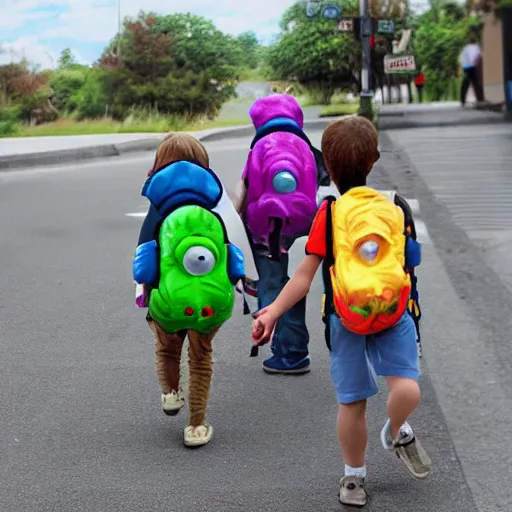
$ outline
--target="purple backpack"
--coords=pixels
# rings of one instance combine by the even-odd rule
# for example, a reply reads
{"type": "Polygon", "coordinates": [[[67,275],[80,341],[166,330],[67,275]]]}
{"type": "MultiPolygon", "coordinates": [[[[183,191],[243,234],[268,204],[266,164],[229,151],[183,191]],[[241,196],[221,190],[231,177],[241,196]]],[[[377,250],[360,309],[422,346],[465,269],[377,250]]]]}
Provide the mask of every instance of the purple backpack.
{"type": "Polygon", "coordinates": [[[244,212],[244,218],[254,244],[270,249],[272,253],[287,252],[295,239],[308,234],[317,209],[316,195],[318,187],[317,166],[311,146],[303,131],[303,112],[294,97],[287,95],[274,95],[257,100],[252,106],[249,113],[257,131],[250,150],[243,176],[247,189],[244,212]]]}

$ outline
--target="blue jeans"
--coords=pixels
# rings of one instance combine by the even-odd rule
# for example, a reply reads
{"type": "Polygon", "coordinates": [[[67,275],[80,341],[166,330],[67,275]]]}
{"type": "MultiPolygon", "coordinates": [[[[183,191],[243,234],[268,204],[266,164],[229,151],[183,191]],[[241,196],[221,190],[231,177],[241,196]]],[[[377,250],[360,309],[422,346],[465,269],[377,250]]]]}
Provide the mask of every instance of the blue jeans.
{"type": "MultiPolygon", "coordinates": [[[[272,353],[276,356],[293,360],[299,360],[308,356],[309,333],[305,322],[306,304],[305,297],[281,317],[276,326],[271,344],[272,353]]],[[[254,253],[255,263],[259,274],[258,289],[258,298],[259,308],[263,308],[273,303],[290,278],[288,274],[288,268],[289,258],[288,254],[281,254],[280,261],[275,261],[262,254],[254,253]]]]}

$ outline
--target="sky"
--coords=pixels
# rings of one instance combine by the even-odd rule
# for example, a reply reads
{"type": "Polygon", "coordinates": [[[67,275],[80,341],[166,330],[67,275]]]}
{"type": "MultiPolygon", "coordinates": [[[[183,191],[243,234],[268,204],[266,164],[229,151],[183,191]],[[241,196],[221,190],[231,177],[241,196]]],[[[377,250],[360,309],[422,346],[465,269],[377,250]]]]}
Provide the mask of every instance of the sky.
{"type": "MultiPolygon", "coordinates": [[[[45,68],[55,67],[61,50],[69,46],[80,63],[92,63],[98,58],[106,45],[117,32],[118,20],[117,0],[0,0],[0,65],[26,58],[30,61],[45,68]]],[[[263,42],[268,42],[278,30],[279,19],[283,13],[295,0],[221,0],[217,2],[209,0],[120,0],[121,16],[136,16],[140,10],[169,14],[179,12],[189,12],[201,15],[213,21],[220,30],[235,35],[248,30],[254,31],[263,42]]]]}

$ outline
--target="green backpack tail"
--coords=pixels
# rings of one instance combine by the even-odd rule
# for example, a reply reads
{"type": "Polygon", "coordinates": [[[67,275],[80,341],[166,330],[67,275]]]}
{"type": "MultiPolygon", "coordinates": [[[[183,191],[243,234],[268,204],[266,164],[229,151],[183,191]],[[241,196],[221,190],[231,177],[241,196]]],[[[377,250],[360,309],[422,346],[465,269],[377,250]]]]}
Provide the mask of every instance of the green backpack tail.
{"type": "Polygon", "coordinates": [[[220,326],[231,317],[234,304],[234,288],[228,277],[228,252],[224,228],[218,217],[209,211],[198,206],[183,206],[172,212],[163,222],[159,233],[160,259],[160,278],[158,287],[151,291],[149,303],[149,314],[168,333],[191,329],[203,333],[209,333],[220,326]]]}

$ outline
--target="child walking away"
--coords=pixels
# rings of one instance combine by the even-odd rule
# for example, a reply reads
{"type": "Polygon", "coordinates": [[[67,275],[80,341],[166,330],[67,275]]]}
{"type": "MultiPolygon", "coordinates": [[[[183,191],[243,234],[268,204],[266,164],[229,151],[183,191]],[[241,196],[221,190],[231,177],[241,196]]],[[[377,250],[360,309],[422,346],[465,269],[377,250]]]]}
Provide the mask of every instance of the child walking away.
{"type": "MultiPolygon", "coordinates": [[[[313,147],[303,130],[303,113],[297,101],[290,95],[278,94],[256,100],[249,112],[256,131],[237,193],[237,208],[241,213],[253,244],[254,256],[260,279],[257,286],[259,308],[265,307],[274,301],[288,280],[288,252],[295,240],[308,234],[317,208],[317,191],[320,185],[327,186],[330,182],[329,176],[325,170],[321,153],[313,147]]],[[[305,320],[306,298],[302,298],[283,315],[276,327],[271,344],[272,356],[264,361],[263,368],[267,373],[307,373],[311,367],[308,352],[309,335],[305,320]]]]}
{"type": "Polygon", "coordinates": [[[161,404],[166,415],[176,415],[184,405],[184,394],[180,386],[180,362],[183,344],[187,334],[189,341],[189,425],[185,428],[184,439],[185,446],[199,446],[208,443],[212,437],[212,428],[205,419],[212,374],[212,341],[221,326],[231,316],[234,303],[234,285],[246,276],[244,260],[248,263],[248,277],[257,280],[257,275],[243,224],[216,174],[210,169],[207,151],[194,137],[183,133],[172,133],[158,147],[155,162],[142,191],[142,195],[148,198],[151,205],[143,224],[133,263],[133,276],[138,286],[137,303],[139,307],[149,306],[147,321],[156,338],[156,369],[161,391],[161,404]],[[231,242],[236,242],[243,250],[231,242]]]}
{"type": "Polygon", "coordinates": [[[418,95],[419,103],[423,103],[423,91],[425,84],[425,76],[422,70],[420,69],[418,73],[415,77],[414,80],[415,86],[417,90],[418,95]]]}
{"type": "Polygon", "coordinates": [[[338,200],[330,199],[324,202],[316,215],[306,247],[306,255],[295,273],[276,300],[257,314],[253,324],[253,342],[257,344],[269,339],[276,322],[291,307],[307,294],[317,270],[323,260],[326,292],[325,308],[328,321],[328,335],[331,351],[331,375],[339,403],[337,431],[345,464],[345,473],[340,482],[339,499],[344,505],[365,506],[367,499],[364,483],[366,476],[365,455],[367,440],[366,400],[378,392],[373,374],[385,376],[389,389],[387,408],[388,419],[381,432],[381,443],[386,450],[394,450],[411,474],[419,479],[427,477],[431,469],[431,462],[407,421],[420,402],[419,363],[414,322],[406,310],[411,286],[409,271],[421,262],[420,245],[406,234],[403,210],[380,193],[366,186],[367,177],[379,157],[377,132],[371,122],[355,115],[333,123],[323,133],[322,150],[327,168],[341,195],[338,200]]]}

